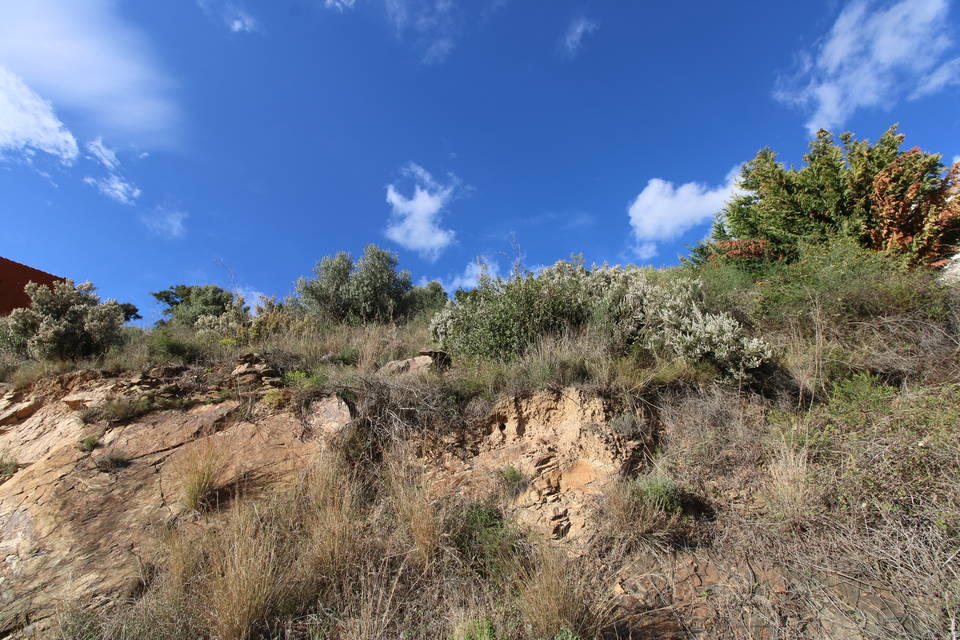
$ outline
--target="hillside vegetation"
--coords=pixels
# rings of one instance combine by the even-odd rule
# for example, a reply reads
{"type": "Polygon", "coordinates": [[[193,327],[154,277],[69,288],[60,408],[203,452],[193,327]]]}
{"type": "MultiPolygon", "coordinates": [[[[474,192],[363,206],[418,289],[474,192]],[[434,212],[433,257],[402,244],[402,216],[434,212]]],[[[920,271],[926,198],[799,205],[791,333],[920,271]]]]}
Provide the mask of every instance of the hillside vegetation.
{"type": "MultiPolygon", "coordinates": [[[[168,307],[163,320],[148,331],[122,326],[125,310],[114,301],[100,302],[89,285],[27,288],[35,305],[0,320],[0,373],[22,391],[46,377],[78,369],[143,371],[157,364],[180,364],[202,377],[253,352],[276,374],[277,383],[257,391],[223,388],[223,397],[250,402],[249,422],[281,409],[302,415],[315,399],[336,396],[350,406],[351,425],[290,482],[216,503],[217,469],[193,466],[193,499],[169,530],[136,598],[64,604],[49,632],[66,639],[431,638],[454,640],[567,640],[595,638],[960,638],[960,288],[949,260],[960,238],[959,165],[945,168],[939,155],[901,148],[904,137],[891,128],[876,144],[819,133],[799,169],[783,167],[768,149],[742,168],[741,191],[717,217],[713,235],[676,268],[588,266],[576,256],[533,273],[519,268],[506,279],[485,275],[474,290],[445,293],[437,283],[415,287],[393,254],[371,245],[357,261],[345,253],[323,259],[287,301],[261,300],[253,314],[244,300],[217,287],[176,285],[152,295],[168,307]],[[516,516],[536,487],[536,470],[505,458],[482,491],[443,491],[442,451],[487,425],[509,422],[490,415],[546,395],[599,399],[606,413],[601,437],[631,450],[615,479],[589,498],[583,536],[545,536],[516,516]],[[417,356],[424,349],[446,353],[431,367],[406,375],[384,364],[417,356]],[[689,587],[684,572],[697,574],[700,586],[689,587]]],[[[88,420],[124,424],[156,410],[185,411],[175,398],[99,405],[88,420]]],[[[0,473],[17,474],[18,461],[8,455],[0,473]]]]}

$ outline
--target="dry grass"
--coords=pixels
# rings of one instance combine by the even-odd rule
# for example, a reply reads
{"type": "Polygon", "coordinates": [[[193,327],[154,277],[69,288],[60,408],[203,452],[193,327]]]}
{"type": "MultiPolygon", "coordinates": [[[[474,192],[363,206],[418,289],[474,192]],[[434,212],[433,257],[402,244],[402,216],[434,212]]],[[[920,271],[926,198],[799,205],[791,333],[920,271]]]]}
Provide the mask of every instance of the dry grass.
{"type": "Polygon", "coordinates": [[[214,498],[220,483],[225,464],[222,453],[217,449],[216,444],[208,438],[204,438],[189,447],[181,461],[179,471],[182,489],[181,505],[189,511],[200,510],[211,506],[210,501],[214,498]]]}
{"type": "Polygon", "coordinates": [[[774,516],[788,523],[798,524],[812,514],[820,495],[815,486],[807,450],[781,442],[768,466],[769,479],[764,492],[768,506],[774,516]]]}
{"type": "Polygon", "coordinates": [[[445,516],[441,504],[431,493],[430,488],[424,477],[424,470],[410,453],[400,448],[391,453],[385,462],[386,483],[400,527],[408,533],[416,552],[415,557],[421,566],[426,566],[435,556],[440,548],[445,531],[444,524],[445,516]]]}
{"type": "Polygon", "coordinates": [[[680,508],[670,489],[669,481],[641,477],[632,479],[622,479],[609,486],[604,492],[598,511],[598,523],[605,536],[614,542],[626,545],[628,549],[639,547],[652,551],[664,551],[668,546],[672,537],[678,532],[681,517],[680,508]]]}
{"type": "Polygon", "coordinates": [[[598,590],[598,577],[589,569],[573,561],[563,553],[544,547],[537,550],[527,566],[516,575],[517,607],[525,630],[530,638],[553,638],[564,631],[571,632],[582,638],[595,638],[614,621],[612,602],[609,596],[598,590]]]}

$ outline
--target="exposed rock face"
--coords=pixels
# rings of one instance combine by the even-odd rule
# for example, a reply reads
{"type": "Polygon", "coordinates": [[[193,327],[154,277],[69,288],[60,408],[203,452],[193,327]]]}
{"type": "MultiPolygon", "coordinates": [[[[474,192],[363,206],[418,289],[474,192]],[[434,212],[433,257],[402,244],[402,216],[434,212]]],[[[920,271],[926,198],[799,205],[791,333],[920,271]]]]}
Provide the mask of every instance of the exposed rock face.
{"type": "Polygon", "coordinates": [[[637,464],[644,442],[627,439],[609,428],[610,408],[603,398],[569,387],[559,392],[543,391],[524,399],[510,399],[499,403],[473,434],[467,434],[458,453],[445,455],[439,478],[465,492],[489,492],[507,466],[514,467],[526,480],[526,485],[514,501],[515,517],[554,539],[569,542],[582,542],[590,513],[603,489],[637,464]]]}
{"type": "MultiPolygon", "coordinates": [[[[110,378],[89,371],[41,381],[14,397],[4,397],[0,409],[6,422],[0,436],[0,450],[17,462],[20,469],[0,484],[0,609],[0,631],[45,629],[57,606],[74,601],[93,601],[133,595],[142,585],[142,577],[154,560],[165,528],[190,515],[183,505],[183,478],[198,449],[219,457],[218,489],[254,492],[267,485],[291,480],[323,446],[323,435],[331,435],[351,420],[347,406],[337,398],[317,400],[318,410],[310,413],[310,428],[290,412],[272,412],[254,397],[240,395],[215,404],[196,404],[189,409],[156,411],[125,425],[83,424],[75,411],[113,397],[134,397],[148,390],[169,387],[171,380],[149,375],[164,371],[110,378]],[[85,454],[77,447],[78,441],[90,435],[99,436],[99,448],[85,454]],[[107,470],[96,460],[108,451],[123,463],[107,470]]],[[[193,389],[202,398],[204,388],[193,389]]]]}

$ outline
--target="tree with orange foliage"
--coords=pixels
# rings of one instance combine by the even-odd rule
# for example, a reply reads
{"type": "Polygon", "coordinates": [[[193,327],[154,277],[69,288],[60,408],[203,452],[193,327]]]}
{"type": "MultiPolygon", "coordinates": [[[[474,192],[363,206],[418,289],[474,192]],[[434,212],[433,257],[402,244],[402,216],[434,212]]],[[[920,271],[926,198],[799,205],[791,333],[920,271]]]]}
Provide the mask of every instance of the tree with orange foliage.
{"type": "Polygon", "coordinates": [[[912,264],[936,266],[956,250],[960,239],[960,200],[956,199],[960,170],[957,165],[945,171],[941,155],[927,153],[915,148],[902,152],[903,136],[894,124],[874,145],[844,132],[837,143],[830,132],[819,130],[800,168],[784,167],[772,150],[764,148],[742,168],[739,183],[740,190],[717,216],[711,241],[694,248],[690,259],[695,262],[734,261],[748,267],[758,261],[797,259],[801,243],[824,241],[837,236],[852,238],[864,247],[901,254],[912,264]]]}

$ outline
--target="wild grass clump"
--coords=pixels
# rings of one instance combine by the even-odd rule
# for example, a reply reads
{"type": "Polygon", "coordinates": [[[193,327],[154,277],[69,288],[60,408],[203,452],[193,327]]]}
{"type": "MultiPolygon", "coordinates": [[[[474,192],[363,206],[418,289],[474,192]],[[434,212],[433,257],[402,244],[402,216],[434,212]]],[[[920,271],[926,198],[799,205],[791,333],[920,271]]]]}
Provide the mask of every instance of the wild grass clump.
{"type": "Polygon", "coordinates": [[[507,499],[513,500],[520,496],[527,488],[529,484],[529,478],[514,466],[508,464],[498,470],[497,477],[498,483],[507,499]]]}
{"type": "Polygon", "coordinates": [[[181,504],[187,511],[195,511],[214,506],[211,502],[216,496],[217,491],[220,487],[221,477],[224,470],[225,463],[222,452],[218,451],[214,443],[206,439],[196,443],[185,452],[181,462],[179,471],[182,488],[181,504]]]}
{"type": "Polygon", "coordinates": [[[682,530],[683,506],[682,492],[669,477],[659,472],[655,471],[648,474],[617,481],[605,490],[598,508],[598,523],[605,536],[612,541],[633,548],[639,546],[653,550],[661,550],[676,541],[682,530]]]}
{"type": "Polygon", "coordinates": [[[181,409],[188,403],[178,398],[172,398],[158,397],[151,394],[147,394],[134,398],[124,398],[108,400],[100,404],[79,410],[79,417],[84,424],[104,422],[110,425],[118,425],[128,423],[152,412],[168,409],[181,409]]]}
{"type": "Polygon", "coordinates": [[[529,563],[515,576],[515,587],[517,591],[517,607],[525,630],[530,638],[596,638],[613,621],[611,597],[597,590],[595,582],[596,576],[561,553],[545,548],[538,549],[529,563]]]}

